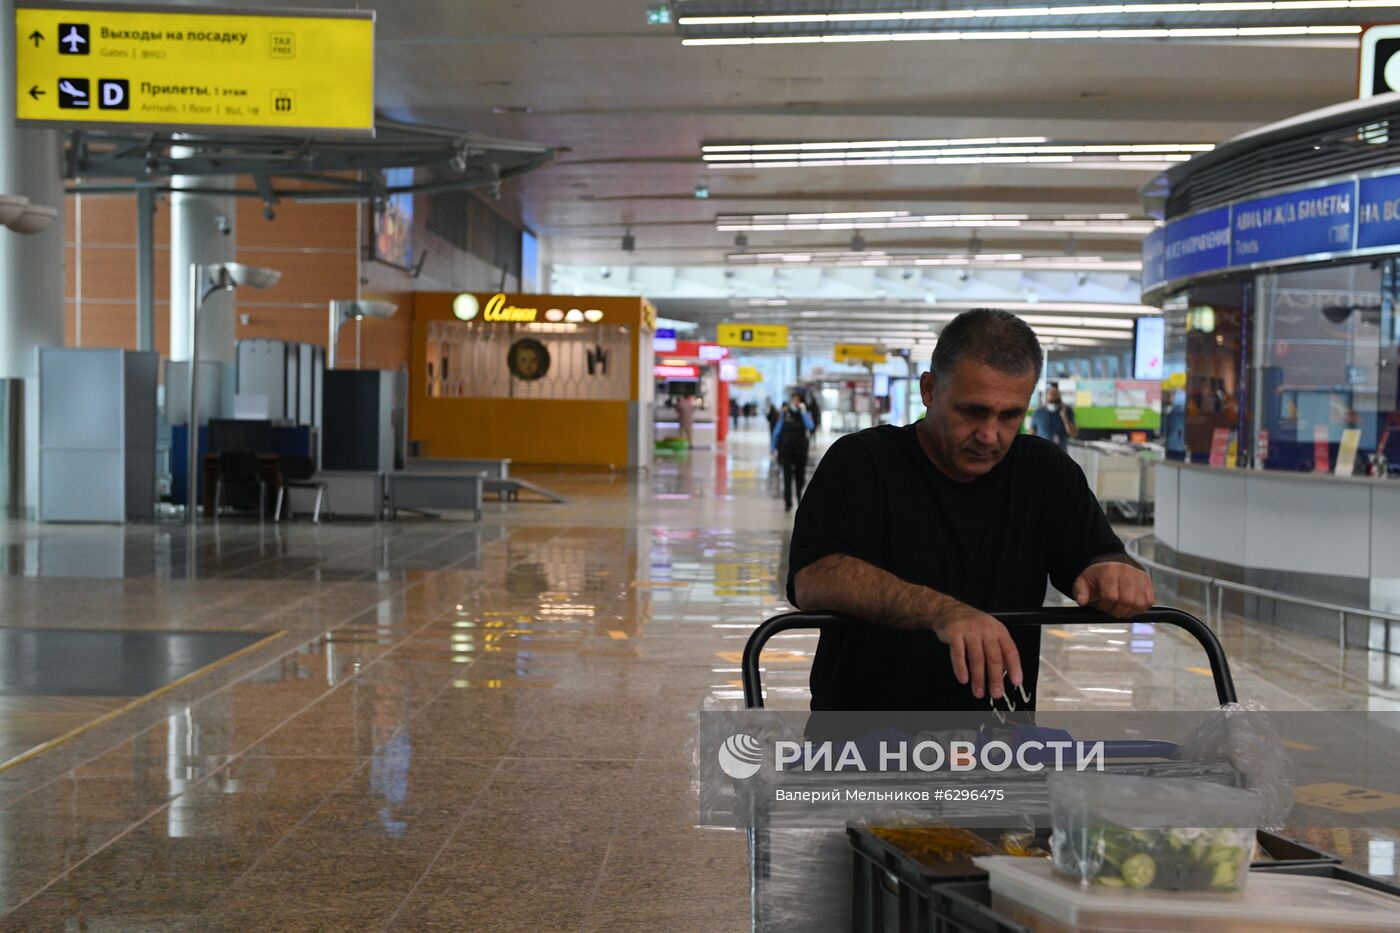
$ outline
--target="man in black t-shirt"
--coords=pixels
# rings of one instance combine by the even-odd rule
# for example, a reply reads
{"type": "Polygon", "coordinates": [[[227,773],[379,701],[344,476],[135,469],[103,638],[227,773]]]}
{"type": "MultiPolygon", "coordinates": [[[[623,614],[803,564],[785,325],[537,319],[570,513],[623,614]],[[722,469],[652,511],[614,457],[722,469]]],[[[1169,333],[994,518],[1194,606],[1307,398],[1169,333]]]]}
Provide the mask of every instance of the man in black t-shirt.
{"type": "Polygon", "coordinates": [[[980,309],[964,313],[944,328],[920,387],[928,415],[907,427],[880,426],[838,439],[821,461],[796,512],[787,595],[802,610],[844,613],[868,624],[822,635],[811,675],[812,710],[985,710],[989,699],[1004,696],[1006,678],[1034,696],[1038,668],[1039,628],[1010,629],[986,613],[1042,607],[1046,580],[1078,602],[1126,619],[1151,607],[1155,597],[1150,579],[1125,553],[1076,464],[1051,441],[1018,434],[1044,358],[1031,327],[1006,311],[980,309]]]}

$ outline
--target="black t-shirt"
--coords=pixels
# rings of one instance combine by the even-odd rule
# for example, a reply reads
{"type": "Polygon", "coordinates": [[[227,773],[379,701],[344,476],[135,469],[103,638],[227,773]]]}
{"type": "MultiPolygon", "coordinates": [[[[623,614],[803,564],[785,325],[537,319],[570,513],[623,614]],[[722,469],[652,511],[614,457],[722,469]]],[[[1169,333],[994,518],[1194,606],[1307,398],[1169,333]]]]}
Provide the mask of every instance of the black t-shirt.
{"type": "MultiPolygon", "coordinates": [[[[846,554],[985,611],[1035,610],[1043,605],[1047,575],[1056,588],[1067,595],[1081,571],[1097,557],[1124,552],[1077,465],[1050,440],[1018,435],[1004,459],[990,472],[967,484],[953,481],[938,471],[921,447],[914,427],[877,426],[837,440],[823,457],[800,502],[792,537],[788,595],[795,605],[793,580],[799,570],[830,554],[846,554]]],[[[974,699],[969,687],[955,681],[948,649],[932,632],[904,631],[872,625],[822,635],[811,675],[812,710],[986,710],[988,701],[974,699]]],[[[1025,688],[1034,695],[1038,667],[1039,627],[1011,627],[1022,661],[1025,688]]]]}

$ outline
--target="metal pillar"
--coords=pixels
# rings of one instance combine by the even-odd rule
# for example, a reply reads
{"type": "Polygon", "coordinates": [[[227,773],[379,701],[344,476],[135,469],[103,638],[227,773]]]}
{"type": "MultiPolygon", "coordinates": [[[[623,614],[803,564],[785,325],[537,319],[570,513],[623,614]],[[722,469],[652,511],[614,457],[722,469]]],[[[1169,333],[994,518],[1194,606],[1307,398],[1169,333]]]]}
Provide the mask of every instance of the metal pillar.
{"type": "MultiPolygon", "coordinates": [[[[59,216],[45,231],[27,236],[0,228],[0,379],[25,380],[24,391],[11,394],[10,399],[22,399],[24,432],[8,438],[1,452],[7,477],[23,476],[24,501],[3,503],[14,511],[27,511],[37,499],[37,347],[65,344],[64,297],[64,186],[62,176],[62,140],[57,130],[15,128],[15,73],[12,64],[0,70],[0,193],[28,196],[32,203],[59,208],[59,216]]],[[[13,0],[0,0],[0,49],[15,49],[15,13],[13,0]]]]}
{"type": "Polygon", "coordinates": [[[137,349],[141,351],[155,351],[155,215],[156,209],[155,194],[150,188],[141,188],[136,193],[136,246],[137,349]]]}
{"type": "MultiPolygon", "coordinates": [[[[188,360],[192,357],[192,317],[190,271],[192,264],[210,264],[236,260],[235,198],[188,194],[178,190],[184,187],[232,187],[232,180],[179,176],[171,179],[172,191],[170,202],[171,228],[171,273],[170,360],[188,360]]],[[[232,362],[235,357],[234,334],[234,308],[231,294],[221,291],[207,298],[201,313],[199,360],[232,362]]]]}

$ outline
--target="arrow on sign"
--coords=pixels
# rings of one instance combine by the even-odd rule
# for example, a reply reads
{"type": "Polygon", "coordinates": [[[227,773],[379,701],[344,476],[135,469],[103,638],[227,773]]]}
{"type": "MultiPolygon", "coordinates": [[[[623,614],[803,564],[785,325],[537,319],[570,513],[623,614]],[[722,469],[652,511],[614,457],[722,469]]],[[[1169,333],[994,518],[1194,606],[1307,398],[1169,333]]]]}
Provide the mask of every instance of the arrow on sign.
{"type": "Polygon", "coordinates": [[[37,100],[46,93],[39,89],[37,85],[31,87],[28,93],[33,99],[37,100]]]}
{"type": "Polygon", "coordinates": [[[27,37],[32,40],[36,49],[44,38],[42,33],[36,29],[36,30],[27,37]]]}

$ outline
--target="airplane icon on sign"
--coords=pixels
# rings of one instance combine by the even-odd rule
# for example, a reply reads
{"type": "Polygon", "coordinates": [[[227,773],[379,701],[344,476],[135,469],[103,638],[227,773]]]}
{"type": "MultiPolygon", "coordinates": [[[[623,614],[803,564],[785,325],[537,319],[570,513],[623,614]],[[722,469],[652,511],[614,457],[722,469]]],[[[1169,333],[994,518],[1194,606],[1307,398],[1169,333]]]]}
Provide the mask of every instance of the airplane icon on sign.
{"type": "Polygon", "coordinates": [[[87,26],[68,25],[66,34],[61,36],[60,43],[66,47],[63,51],[67,54],[86,54],[86,47],[88,43],[87,26]]]}

